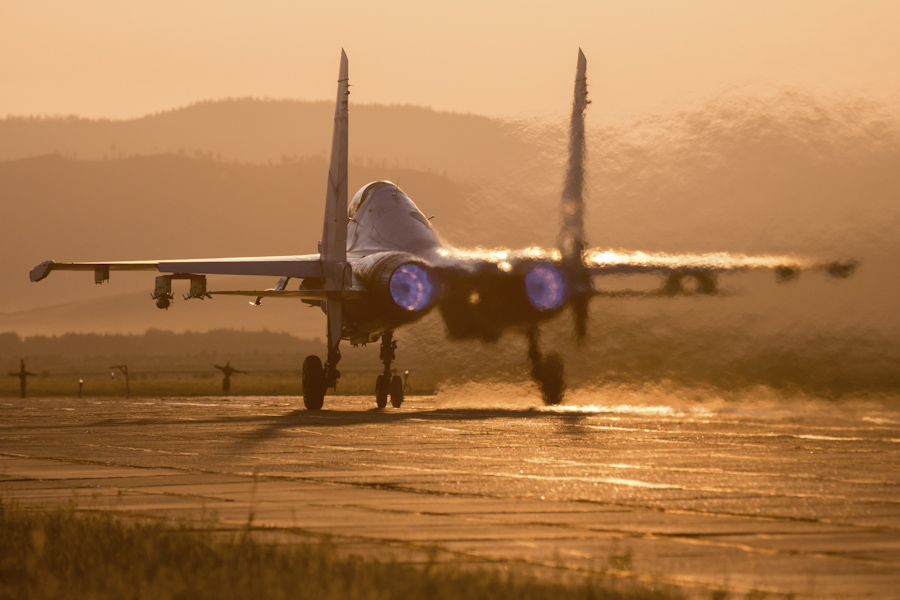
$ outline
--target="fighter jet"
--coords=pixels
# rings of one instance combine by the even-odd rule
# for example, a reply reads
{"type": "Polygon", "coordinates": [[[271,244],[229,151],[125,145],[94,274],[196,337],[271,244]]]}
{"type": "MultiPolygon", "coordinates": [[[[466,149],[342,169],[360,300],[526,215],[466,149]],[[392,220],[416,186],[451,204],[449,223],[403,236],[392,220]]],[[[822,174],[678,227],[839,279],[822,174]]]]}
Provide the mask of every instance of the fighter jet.
{"type": "Polygon", "coordinates": [[[657,273],[663,285],[655,292],[634,291],[633,295],[679,295],[685,293],[685,282],[693,281],[692,293],[717,294],[718,275],[754,269],[772,269],[780,281],[793,280],[802,269],[817,269],[836,277],[848,277],[857,265],[853,262],[822,263],[794,256],[750,256],[725,253],[682,255],[588,249],[585,239],[583,202],[586,110],[588,103],[585,55],[579,49],[570,126],[569,159],[562,199],[558,248],[491,251],[458,249],[447,244],[437,235],[430,222],[404,192],[389,180],[365,184],[348,203],[348,144],[349,84],[347,55],[341,52],[330,163],[327,179],[323,231],[317,253],[288,256],[105,262],[43,262],[30,272],[32,282],[42,281],[52,270],[93,270],[96,283],[108,282],[110,271],[130,270],[158,272],[152,297],[160,309],[167,309],[173,300],[172,281],[188,280],[190,287],[184,299],[209,298],[219,294],[252,296],[257,306],[266,297],[295,298],[322,309],[327,317],[327,345],[324,362],[316,355],[307,356],[302,367],[302,397],[307,410],[321,410],[327,389],[336,389],[339,378],[340,342],[345,339],[352,345],[380,342],[383,372],[375,381],[376,406],[400,406],[404,399],[402,380],[390,370],[396,351],[395,330],[418,320],[435,307],[442,314],[448,338],[497,341],[505,331],[526,334],[531,372],[546,404],[559,404],[565,387],[563,363],[558,354],[543,354],[539,342],[539,325],[569,309],[574,314],[575,336],[579,341],[586,335],[589,300],[604,294],[593,286],[594,278],[610,275],[657,273]],[[260,290],[208,291],[206,275],[241,275],[279,278],[275,287],[260,290]]]}

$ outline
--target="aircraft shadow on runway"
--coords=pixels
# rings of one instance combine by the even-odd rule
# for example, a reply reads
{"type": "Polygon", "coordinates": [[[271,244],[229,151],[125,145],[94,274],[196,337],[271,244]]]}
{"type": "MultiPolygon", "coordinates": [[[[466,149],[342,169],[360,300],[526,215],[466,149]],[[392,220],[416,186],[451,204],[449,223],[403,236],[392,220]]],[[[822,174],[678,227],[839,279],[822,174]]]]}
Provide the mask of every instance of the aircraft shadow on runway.
{"type": "Polygon", "coordinates": [[[365,411],[312,411],[296,410],[281,416],[270,416],[263,419],[250,418],[244,422],[265,421],[269,423],[253,431],[243,431],[236,437],[246,444],[260,443],[278,436],[281,431],[299,427],[309,428],[314,427],[327,428],[379,424],[394,424],[414,421],[452,423],[471,421],[506,420],[541,420],[560,425],[570,433],[577,433],[570,428],[576,427],[587,417],[593,414],[573,412],[563,413],[539,410],[534,408],[514,409],[441,408],[437,409],[410,412],[385,409],[373,409],[365,411]]]}
{"type": "Polygon", "coordinates": [[[499,420],[539,420],[557,424],[573,433],[570,428],[579,425],[586,417],[597,416],[593,413],[545,411],[533,408],[517,409],[495,408],[488,409],[468,408],[442,408],[433,410],[400,411],[389,409],[374,409],[363,411],[325,410],[317,411],[295,410],[279,415],[224,416],[206,419],[182,418],[172,418],[106,419],[88,424],[82,423],[65,427],[85,428],[122,427],[142,427],[176,426],[183,427],[210,426],[235,427],[235,441],[242,445],[259,443],[275,438],[283,431],[295,428],[328,428],[383,424],[387,425],[414,421],[433,422],[455,422],[499,420]],[[246,426],[259,425],[255,429],[247,430],[246,426]]]}

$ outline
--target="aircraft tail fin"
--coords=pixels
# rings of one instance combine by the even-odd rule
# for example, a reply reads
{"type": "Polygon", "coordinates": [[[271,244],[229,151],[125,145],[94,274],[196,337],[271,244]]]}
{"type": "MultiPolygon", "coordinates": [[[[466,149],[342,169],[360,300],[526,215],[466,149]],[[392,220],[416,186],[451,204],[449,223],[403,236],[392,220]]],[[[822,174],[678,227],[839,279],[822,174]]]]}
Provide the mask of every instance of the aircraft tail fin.
{"type": "Polygon", "coordinates": [[[588,305],[591,291],[590,274],[585,264],[584,253],[586,246],[584,227],[584,199],[586,142],[585,137],[585,112],[589,102],[587,95],[586,58],[579,48],[572,110],[569,133],[569,153],[566,177],[561,202],[561,226],[558,243],[563,262],[573,288],[573,294],[570,302],[575,322],[576,337],[580,341],[585,337],[587,330],[588,305]]]}
{"type": "Polygon", "coordinates": [[[342,49],[335,111],[333,135],[326,195],[326,202],[321,253],[326,279],[326,289],[340,289],[342,267],[346,260],[346,243],[348,224],[348,98],[349,94],[348,71],[348,60],[346,54],[342,49]]]}
{"type": "MultiPolygon", "coordinates": [[[[348,108],[349,97],[348,60],[346,54],[342,49],[336,101],[331,156],[327,185],[325,214],[320,254],[325,282],[324,291],[339,291],[345,287],[346,274],[349,270],[346,257],[346,245],[348,226],[348,108]]],[[[326,299],[328,355],[325,366],[326,387],[335,387],[340,374],[335,367],[340,359],[338,348],[342,336],[343,306],[341,299],[326,299]]]]}
{"type": "Polygon", "coordinates": [[[573,103],[569,133],[568,162],[564,189],[562,194],[561,213],[561,228],[558,241],[560,250],[564,260],[575,262],[581,262],[581,255],[586,247],[584,229],[584,208],[583,199],[585,172],[584,166],[586,150],[585,127],[584,118],[587,105],[586,58],[579,48],[573,103]]]}

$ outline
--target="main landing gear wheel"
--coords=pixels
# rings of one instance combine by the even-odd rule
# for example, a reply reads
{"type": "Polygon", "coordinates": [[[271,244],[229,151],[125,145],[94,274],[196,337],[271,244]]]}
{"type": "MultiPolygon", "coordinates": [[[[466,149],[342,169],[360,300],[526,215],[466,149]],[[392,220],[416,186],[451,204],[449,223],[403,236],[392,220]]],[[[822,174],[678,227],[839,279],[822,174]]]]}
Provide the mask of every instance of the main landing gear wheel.
{"type": "Polygon", "coordinates": [[[386,408],[389,390],[388,379],[385,375],[379,375],[376,380],[376,403],[379,408],[386,408]]]}
{"type": "Polygon", "coordinates": [[[326,386],[324,369],[321,360],[316,355],[310,355],[304,360],[302,368],[302,388],[304,403],[307,410],[319,410],[323,407],[326,386]]]}
{"type": "Polygon", "coordinates": [[[380,357],[383,363],[383,374],[378,376],[376,382],[376,403],[379,408],[385,408],[389,396],[393,407],[399,408],[404,400],[404,394],[402,378],[398,375],[392,375],[391,365],[395,357],[395,351],[397,347],[397,342],[393,340],[393,331],[387,331],[382,334],[381,339],[380,357]]]}
{"type": "Polygon", "coordinates": [[[391,403],[394,408],[400,408],[404,399],[404,392],[402,378],[398,375],[394,375],[391,380],[390,387],[390,395],[391,403]]]}
{"type": "Polygon", "coordinates": [[[543,400],[546,405],[557,405],[561,402],[565,388],[564,375],[564,365],[562,360],[558,354],[552,353],[543,358],[540,367],[540,386],[543,400]]]}
{"type": "Polygon", "coordinates": [[[531,373],[533,380],[539,385],[544,405],[560,405],[565,390],[564,371],[563,361],[559,354],[553,353],[544,356],[539,347],[539,333],[537,327],[533,326],[528,332],[528,357],[531,364],[531,373]]]}

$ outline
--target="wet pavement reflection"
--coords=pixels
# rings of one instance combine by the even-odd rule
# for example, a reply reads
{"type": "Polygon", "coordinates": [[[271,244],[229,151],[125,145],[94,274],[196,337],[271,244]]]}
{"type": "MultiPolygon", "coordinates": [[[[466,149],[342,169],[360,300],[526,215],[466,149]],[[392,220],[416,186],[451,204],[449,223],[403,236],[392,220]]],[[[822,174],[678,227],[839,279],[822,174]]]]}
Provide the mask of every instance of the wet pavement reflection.
{"type": "Polygon", "coordinates": [[[355,552],[399,555],[414,561],[437,546],[444,560],[563,567],[574,572],[603,572],[682,585],[692,590],[760,591],[818,597],[830,595],[892,597],[900,587],[900,410],[894,398],[836,403],[814,399],[678,401],[678,396],[574,394],[571,404],[549,408],[514,393],[481,396],[450,392],[436,396],[407,398],[402,409],[377,410],[369,397],[328,397],[324,411],[306,412],[298,398],[266,397],[131,399],[0,399],[0,493],[32,506],[68,502],[75,490],[82,504],[128,512],[179,517],[213,513],[225,523],[245,523],[251,509],[256,523],[299,537],[329,535],[355,552]]]}

